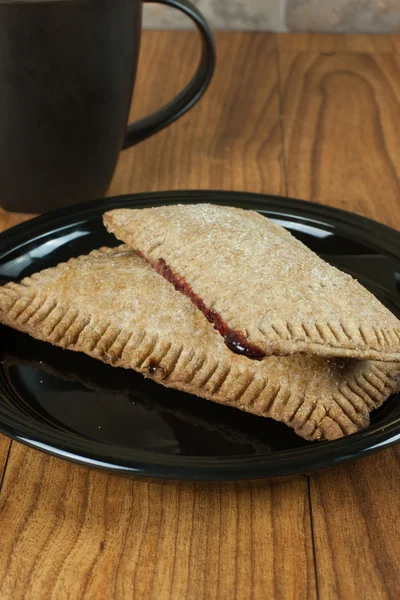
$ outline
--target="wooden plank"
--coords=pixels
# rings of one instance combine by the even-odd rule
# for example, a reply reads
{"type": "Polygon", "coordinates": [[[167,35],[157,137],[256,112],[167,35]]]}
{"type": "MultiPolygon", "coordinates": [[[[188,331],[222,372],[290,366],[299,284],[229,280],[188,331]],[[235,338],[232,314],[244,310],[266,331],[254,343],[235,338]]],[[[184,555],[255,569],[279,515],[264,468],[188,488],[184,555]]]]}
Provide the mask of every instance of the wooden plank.
{"type": "Polygon", "coordinates": [[[4,210],[0,208],[0,232],[5,230],[11,227],[21,223],[33,217],[33,215],[17,213],[11,213],[4,210]]]}
{"type": "Polygon", "coordinates": [[[396,34],[398,35],[392,35],[390,36],[393,46],[397,53],[400,53],[400,35],[396,34]]]}
{"type": "Polygon", "coordinates": [[[9,438],[1,434],[0,435],[0,491],[1,493],[1,488],[8,457],[11,441],[9,438]]]}
{"type": "MultiPolygon", "coordinates": [[[[233,33],[218,32],[216,36],[219,66],[205,97],[184,117],[152,138],[122,154],[108,195],[165,189],[194,189],[199,188],[244,190],[277,194],[284,192],[281,161],[281,138],[277,84],[275,45],[273,36],[263,33],[233,33]]],[[[190,32],[145,32],[131,118],[137,118],[149,113],[174,96],[190,78],[194,71],[199,52],[199,39],[190,32]],[[169,65],[177,65],[172,78],[169,65]]]]}
{"type": "Polygon", "coordinates": [[[400,128],[396,126],[400,115],[400,56],[384,54],[375,55],[346,53],[329,55],[317,53],[281,53],[280,60],[284,121],[285,153],[289,195],[328,204],[360,213],[393,226],[400,225],[399,201],[400,197],[399,175],[400,171],[400,128]]]}
{"type": "MultiPolygon", "coordinates": [[[[399,152],[400,132],[397,126],[400,116],[399,56],[386,54],[338,54],[330,56],[314,52],[288,52],[280,54],[285,153],[289,194],[357,212],[400,228],[399,192],[400,158],[399,152]]],[[[399,450],[395,448],[370,457],[360,462],[312,475],[310,479],[311,501],[319,598],[326,600],[362,598],[398,598],[400,594],[400,572],[397,565],[400,548],[400,513],[398,494],[400,483],[399,450]]]]}
{"type": "MultiPolygon", "coordinates": [[[[13,213],[9,213],[1,209],[0,210],[0,232],[29,218],[30,218],[30,215],[22,215],[13,213]]],[[[0,492],[1,489],[4,473],[6,467],[8,456],[10,450],[11,440],[5,436],[0,434],[0,492]]]]}
{"type": "Polygon", "coordinates": [[[204,599],[219,600],[280,598],[312,600],[315,596],[306,478],[299,478],[271,485],[241,484],[146,483],[93,471],[44,455],[15,443],[0,499],[0,529],[2,533],[0,560],[0,598],[13,600],[86,598],[96,600],[104,598],[142,598],[158,600],[204,599]]]}
{"type": "Polygon", "coordinates": [[[398,53],[397,36],[362,34],[339,34],[317,33],[286,33],[282,34],[277,34],[279,52],[303,52],[308,51],[325,52],[378,53],[398,53]]]}
{"type": "Polygon", "coordinates": [[[396,447],[357,462],[311,476],[311,495],[319,595],[321,599],[332,599],[351,600],[355,598],[396,599],[400,597],[400,571],[398,565],[398,559],[400,551],[400,509],[399,496],[400,474],[400,449],[396,447]]]}
{"type": "MultiPolygon", "coordinates": [[[[219,485],[146,483],[95,472],[43,455],[14,442],[0,498],[0,526],[2,551],[0,555],[0,596],[3,600],[137,598],[164,600],[205,599],[240,600],[274,598],[313,600],[316,596],[307,482],[304,477],[268,485],[243,484],[219,485]]],[[[238,189],[282,193],[285,188],[282,165],[282,146],[279,110],[277,65],[274,38],[266,34],[217,34],[218,67],[212,86],[200,103],[184,118],[153,138],[122,154],[109,194],[116,194],[149,190],[192,187],[238,189]]],[[[171,97],[190,77],[198,52],[198,38],[193,32],[146,32],[132,118],[146,114],[171,97]]]]}

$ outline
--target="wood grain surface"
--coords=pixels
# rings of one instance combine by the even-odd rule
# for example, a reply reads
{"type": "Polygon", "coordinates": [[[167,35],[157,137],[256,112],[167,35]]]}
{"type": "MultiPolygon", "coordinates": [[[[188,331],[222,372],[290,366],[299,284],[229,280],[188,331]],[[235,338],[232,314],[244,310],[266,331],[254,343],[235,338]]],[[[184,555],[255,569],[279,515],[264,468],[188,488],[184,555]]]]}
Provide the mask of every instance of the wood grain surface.
{"type": "MultiPolygon", "coordinates": [[[[217,71],[204,98],[178,122],[137,147],[122,153],[109,191],[109,195],[165,189],[178,189],[197,188],[246,190],[279,194],[285,192],[282,165],[282,144],[280,124],[277,66],[274,36],[258,33],[218,33],[217,38],[217,71]]],[[[198,57],[198,39],[192,32],[158,32],[155,45],[153,35],[147,31],[143,40],[140,65],[130,119],[142,117],[172,98],[191,77],[198,57]],[[172,78],[170,64],[177,65],[172,78]]]]}
{"type": "Polygon", "coordinates": [[[337,598],[394,599],[400,598],[400,573],[398,563],[400,548],[400,512],[399,497],[400,475],[399,448],[395,447],[357,462],[321,473],[315,474],[311,477],[310,488],[319,597],[324,599],[337,598]]]}
{"type": "Polygon", "coordinates": [[[3,481],[4,474],[8,458],[11,445],[11,440],[5,436],[0,434],[0,495],[1,493],[1,489],[3,481]]]}
{"type": "MultiPolygon", "coordinates": [[[[129,598],[166,600],[365,599],[400,598],[400,504],[397,497],[400,486],[399,450],[395,448],[357,462],[311,475],[272,483],[205,484],[149,482],[117,477],[61,461],[28,448],[0,437],[0,598],[5,600],[129,598]]],[[[292,195],[352,210],[400,228],[399,193],[400,44],[396,36],[343,36],[243,34],[238,32],[217,34],[218,68],[208,93],[188,115],[151,139],[121,154],[109,195],[161,189],[205,188],[233,189],[292,195]]],[[[195,32],[145,32],[131,119],[142,117],[172,97],[191,76],[199,49],[195,32]]],[[[0,212],[0,230],[27,217],[0,212]]]]}
{"type": "Polygon", "coordinates": [[[373,35],[367,34],[349,35],[345,35],[313,33],[294,33],[289,35],[285,34],[278,34],[277,37],[279,52],[299,52],[310,51],[323,52],[382,53],[389,53],[398,52],[400,48],[400,35],[373,35]]]}
{"type": "Polygon", "coordinates": [[[2,532],[2,551],[0,561],[0,597],[18,599],[55,598],[63,599],[150,598],[156,600],[163,598],[219,599],[246,598],[315,598],[315,589],[306,478],[300,478],[280,485],[163,483],[147,483],[105,474],[47,457],[20,445],[14,445],[0,498],[0,528],[2,532]]]}
{"type": "Polygon", "coordinates": [[[284,120],[285,156],[289,195],[349,209],[392,226],[399,225],[398,202],[400,195],[400,152],[400,128],[396,125],[400,114],[400,56],[389,54],[343,53],[287,52],[280,55],[280,66],[284,120]]]}
{"type": "MultiPolygon", "coordinates": [[[[311,200],[356,212],[400,229],[400,83],[400,56],[384,47],[386,38],[376,39],[370,36],[331,36],[303,36],[301,48],[297,36],[283,36],[284,51],[279,54],[285,159],[289,195],[311,200]],[[343,52],[342,47],[355,48],[353,52],[343,52]]],[[[395,448],[355,463],[312,475],[310,479],[310,498],[315,548],[317,586],[320,599],[396,599],[400,597],[400,570],[398,566],[400,551],[400,504],[398,498],[400,483],[399,449],[395,448]]],[[[394,40],[388,36],[387,43],[391,44],[394,40]]]]}

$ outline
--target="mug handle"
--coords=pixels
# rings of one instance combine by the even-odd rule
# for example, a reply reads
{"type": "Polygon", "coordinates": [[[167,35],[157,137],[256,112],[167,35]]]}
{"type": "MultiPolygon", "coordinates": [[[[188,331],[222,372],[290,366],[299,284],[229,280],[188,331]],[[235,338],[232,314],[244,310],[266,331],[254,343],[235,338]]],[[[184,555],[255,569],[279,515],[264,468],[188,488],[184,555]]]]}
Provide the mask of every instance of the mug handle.
{"type": "Polygon", "coordinates": [[[206,90],[212,77],[215,66],[215,45],[212,33],[205,19],[199,10],[188,0],[144,0],[145,2],[160,3],[179,9],[190,17],[195,23],[202,36],[202,52],[198,68],[192,79],[182,91],[171,101],[152,114],[128,125],[123,147],[124,149],[140,142],[154,134],[177,119],[189,110],[200,98],[206,90]]]}

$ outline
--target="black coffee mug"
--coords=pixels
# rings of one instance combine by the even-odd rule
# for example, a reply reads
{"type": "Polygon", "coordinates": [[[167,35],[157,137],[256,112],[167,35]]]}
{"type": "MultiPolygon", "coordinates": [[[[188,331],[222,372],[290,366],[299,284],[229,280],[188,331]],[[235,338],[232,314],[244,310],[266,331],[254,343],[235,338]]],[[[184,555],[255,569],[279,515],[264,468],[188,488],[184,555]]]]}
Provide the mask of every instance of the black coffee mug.
{"type": "Polygon", "coordinates": [[[213,36],[202,14],[187,0],[147,0],[178,8],[192,18],[201,33],[203,47],[199,66],[193,78],[182,92],[161,109],[126,128],[140,47],[142,0],[0,0],[0,206],[10,211],[41,212],[103,196],[111,180],[120,150],[142,141],[171,123],[193,106],[208,87],[215,65],[215,50],[213,36]]]}

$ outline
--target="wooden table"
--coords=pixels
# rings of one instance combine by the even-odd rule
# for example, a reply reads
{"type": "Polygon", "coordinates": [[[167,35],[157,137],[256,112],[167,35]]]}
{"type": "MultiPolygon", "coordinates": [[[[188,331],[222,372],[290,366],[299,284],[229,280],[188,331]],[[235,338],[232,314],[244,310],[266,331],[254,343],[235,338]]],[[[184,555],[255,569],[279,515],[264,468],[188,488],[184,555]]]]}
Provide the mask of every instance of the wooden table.
{"type": "MultiPolygon", "coordinates": [[[[226,485],[135,481],[94,471],[47,456],[0,437],[0,599],[57,599],[252,600],[373,599],[400,598],[400,446],[334,469],[271,484],[231,483],[226,485]]],[[[276,36],[260,33],[217,33],[218,67],[212,85],[203,100],[179,122],[121,156],[109,194],[168,189],[207,188],[263,192],[293,196],[345,208],[400,229],[400,37],[289,35],[276,36]]],[[[172,96],[190,76],[199,51],[196,33],[149,32],[145,34],[132,118],[147,113],[172,96]]],[[[21,216],[0,213],[3,229],[21,220],[21,216]]]]}

